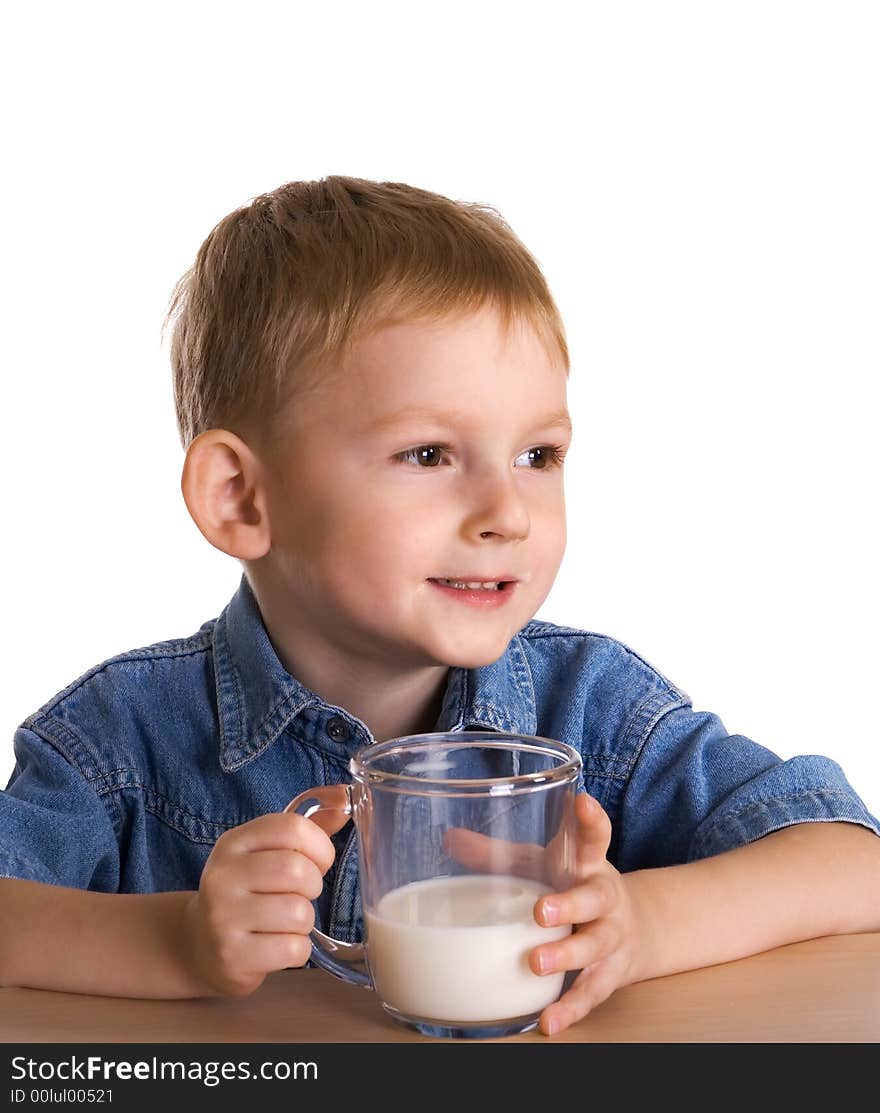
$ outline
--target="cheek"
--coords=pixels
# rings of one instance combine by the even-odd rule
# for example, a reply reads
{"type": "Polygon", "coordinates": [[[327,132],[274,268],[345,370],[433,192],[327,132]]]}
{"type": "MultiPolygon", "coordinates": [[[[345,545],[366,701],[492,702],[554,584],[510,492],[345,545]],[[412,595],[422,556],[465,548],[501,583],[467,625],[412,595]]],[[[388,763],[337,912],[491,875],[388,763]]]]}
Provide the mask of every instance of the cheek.
{"type": "Polygon", "coordinates": [[[555,538],[560,560],[565,549],[567,540],[567,525],[564,510],[557,520],[555,538]]]}
{"type": "Polygon", "coordinates": [[[531,542],[543,552],[549,554],[564,550],[566,539],[566,518],[564,498],[561,491],[557,496],[537,504],[531,509],[531,542]]]}
{"type": "Polygon", "coordinates": [[[422,567],[434,547],[424,521],[424,511],[419,517],[410,509],[386,500],[374,500],[372,506],[366,498],[322,510],[315,523],[315,534],[320,546],[320,555],[325,568],[333,570],[334,577],[341,584],[345,576],[356,582],[377,587],[384,582],[399,581],[401,574],[411,575],[422,567]]]}

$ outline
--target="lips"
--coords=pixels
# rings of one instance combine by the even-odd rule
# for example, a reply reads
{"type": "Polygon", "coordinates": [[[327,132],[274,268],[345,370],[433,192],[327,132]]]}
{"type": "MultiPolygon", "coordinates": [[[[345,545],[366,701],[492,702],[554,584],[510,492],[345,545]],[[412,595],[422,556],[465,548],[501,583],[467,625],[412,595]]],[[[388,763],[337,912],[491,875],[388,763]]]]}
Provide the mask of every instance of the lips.
{"type": "Polygon", "coordinates": [[[503,606],[511,597],[518,582],[511,578],[494,580],[472,579],[455,580],[451,578],[433,578],[428,581],[445,597],[460,603],[480,607],[503,606]],[[453,586],[459,583],[463,586],[453,586]]]}

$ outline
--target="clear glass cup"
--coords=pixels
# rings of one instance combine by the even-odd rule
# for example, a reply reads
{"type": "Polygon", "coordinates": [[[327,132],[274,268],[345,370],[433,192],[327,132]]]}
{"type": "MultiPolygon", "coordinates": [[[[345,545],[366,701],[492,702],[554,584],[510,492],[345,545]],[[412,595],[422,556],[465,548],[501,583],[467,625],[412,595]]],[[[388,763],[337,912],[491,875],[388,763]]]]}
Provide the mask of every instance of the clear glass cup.
{"type": "Polygon", "coordinates": [[[372,987],[392,1019],[430,1036],[487,1038],[514,1034],[534,1027],[543,1008],[558,998],[564,986],[564,974],[534,975],[528,964],[528,953],[540,943],[565,937],[571,927],[542,928],[533,917],[536,901],[547,892],[567,889],[574,881],[575,829],[574,802],[582,760],[574,748],[548,738],[491,732],[454,732],[411,736],[363,747],[350,761],[351,784],[311,789],[294,799],[286,810],[312,817],[329,810],[353,819],[357,830],[365,944],[338,941],[315,929],[311,934],[314,963],[347,981],[372,987]]]}

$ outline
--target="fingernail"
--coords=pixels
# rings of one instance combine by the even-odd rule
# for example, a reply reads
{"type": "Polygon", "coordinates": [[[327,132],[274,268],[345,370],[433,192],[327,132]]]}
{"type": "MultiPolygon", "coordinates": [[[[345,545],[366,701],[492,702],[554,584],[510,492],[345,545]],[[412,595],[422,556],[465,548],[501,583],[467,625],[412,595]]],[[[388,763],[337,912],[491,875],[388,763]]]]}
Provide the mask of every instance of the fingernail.
{"type": "Polygon", "coordinates": [[[555,1017],[551,1017],[547,1022],[546,1027],[546,1034],[549,1036],[553,1036],[560,1030],[561,1024],[555,1017]]]}
{"type": "Polygon", "coordinates": [[[553,968],[553,960],[550,952],[543,951],[539,951],[537,959],[538,970],[541,975],[551,972],[553,968]]]}
{"type": "Polygon", "coordinates": [[[554,900],[545,899],[542,903],[542,916],[546,925],[555,925],[558,921],[560,912],[558,904],[554,900]]]}

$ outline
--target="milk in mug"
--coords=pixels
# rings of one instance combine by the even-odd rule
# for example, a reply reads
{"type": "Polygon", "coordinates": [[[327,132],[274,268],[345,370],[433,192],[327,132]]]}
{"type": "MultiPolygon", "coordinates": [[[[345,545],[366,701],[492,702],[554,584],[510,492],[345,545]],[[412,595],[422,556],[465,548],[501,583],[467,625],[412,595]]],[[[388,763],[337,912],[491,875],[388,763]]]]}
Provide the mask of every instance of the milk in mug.
{"type": "Polygon", "coordinates": [[[469,875],[434,878],[405,885],[384,895],[373,910],[365,910],[368,964],[377,992],[387,1005],[405,1015],[451,1022],[492,1022],[539,1012],[559,996],[565,973],[536,976],[528,966],[528,952],[540,943],[561,939],[570,933],[571,926],[541,927],[534,919],[534,902],[551,889],[539,882],[510,876],[469,875]]]}

